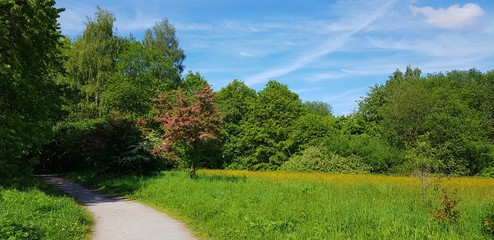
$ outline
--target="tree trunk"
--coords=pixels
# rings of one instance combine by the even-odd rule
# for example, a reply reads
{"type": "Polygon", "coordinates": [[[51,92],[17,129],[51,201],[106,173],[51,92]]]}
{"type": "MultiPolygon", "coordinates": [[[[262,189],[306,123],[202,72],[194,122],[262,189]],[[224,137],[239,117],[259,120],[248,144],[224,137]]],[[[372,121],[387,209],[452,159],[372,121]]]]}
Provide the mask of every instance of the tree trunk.
{"type": "Polygon", "coordinates": [[[194,162],[195,161],[191,161],[190,173],[190,177],[192,178],[196,178],[197,177],[196,172],[196,170],[194,162]]]}

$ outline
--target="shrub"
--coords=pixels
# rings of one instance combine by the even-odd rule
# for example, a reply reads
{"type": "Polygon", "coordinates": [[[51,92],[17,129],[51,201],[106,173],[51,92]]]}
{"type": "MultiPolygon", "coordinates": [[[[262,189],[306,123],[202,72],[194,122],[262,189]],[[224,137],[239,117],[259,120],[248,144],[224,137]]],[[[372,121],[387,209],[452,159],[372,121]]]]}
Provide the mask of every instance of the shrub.
{"type": "Polygon", "coordinates": [[[151,131],[145,131],[139,127],[131,120],[123,118],[115,118],[107,120],[88,120],[75,123],[67,123],[57,129],[57,135],[51,143],[45,146],[38,157],[39,161],[39,165],[38,170],[48,172],[67,172],[81,170],[94,170],[98,172],[113,173],[150,173],[170,166],[166,160],[152,155],[150,151],[154,147],[156,139],[151,131]]]}
{"type": "Polygon", "coordinates": [[[348,157],[354,155],[359,157],[366,164],[372,167],[372,172],[381,173],[385,172],[404,161],[403,158],[397,150],[389,146],[383,139],[365,134],[356,135],[336,134],[328,137],[322,142],[322,146],[329,152],[333,152],[341,156],[348,157]]]}
{"type": "Polygon", "coordinates": [[[487,167],[483,169],[480,173],[480,176],[487,177],[494,177],[494,166],[490,166],[492,167],[487,167]]]}
{"type": "Polygon", "coordinates": [[[363,160],[357,156],[353,155],[345,157],[332,153],[326,153],[319,147],[309,147],[303,151],[301,155],[296,155],[292,157],[281,166],[280,170],[288,171],[311,172],[320,172],[343,173],[370,173],[371,167],[363,162],[363,160]]]}
{"type": "Polygon", "coordinates": [[[457,199],[453,198],[449,196],[445,189],[442,189],[444,195],[443,196],[442,203],[441,201],[442,208],[433,211],[432,216],[435,221],[442,223],[457,223],[460,217],[460,213],[458,209],[456,208],[460,201],[457,199]]]}
{"type": "Polygon", "coordinates": [[[97,124],[101,124],[104,120],[100,119],[87,119],[74,122],[60,122],[54,129],[54,136],[52,140],[42,148],[38,154],[34,156],[37,165],[36,170],[39,172],[67,172],[82,169],[86,167],[85,164],[80,147],[81,143],[81,136],[87,132],[91,131],[97,124]]]}

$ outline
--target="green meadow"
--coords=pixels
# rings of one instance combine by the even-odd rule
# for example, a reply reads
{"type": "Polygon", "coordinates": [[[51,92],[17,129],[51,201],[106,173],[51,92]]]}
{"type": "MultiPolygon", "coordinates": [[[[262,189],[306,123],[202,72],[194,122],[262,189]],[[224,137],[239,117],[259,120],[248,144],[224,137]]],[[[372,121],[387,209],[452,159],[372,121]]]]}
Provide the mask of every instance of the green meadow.
{"type": "Polygon", "coordinates": [[[491,239],[492,235],[483,230],[483,220],[489,212],[494,212],[494,180],[485,178],[443,178],[423,196],[419,178],[371,175],[259,172],[214,170],[200,170],[198,179],[191,179],[186,172],[164,172],[152,177],[129,176],[125,177],[97,177],[89,175],[72,175],[71,178],[114,194],[127,197],[155,207],[181,220],[202,239],[491,239]],[[432,214],[443,208],[444,195],[442,188],[446,191],[448,198],[459,202],[450,210],[460,213],[457,219],[439,219],[432,214]]]}

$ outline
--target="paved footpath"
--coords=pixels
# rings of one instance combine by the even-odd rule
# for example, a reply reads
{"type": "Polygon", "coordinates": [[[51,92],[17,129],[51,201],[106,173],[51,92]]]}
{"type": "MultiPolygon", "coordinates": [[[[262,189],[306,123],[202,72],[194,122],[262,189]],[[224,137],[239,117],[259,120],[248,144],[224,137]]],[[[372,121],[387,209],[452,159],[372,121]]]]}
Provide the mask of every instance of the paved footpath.
{"type": "Polygon", "coordinates": [[[154,209],[138,203],[123,199],[115,198],[97,191],[87,189],[79,185],[58,177],[50,175],[42,175],[41,178],[49,184],[67,193],[72,196],[89,210],[93,214],[95,223],[93,230],[93,239],[96,240],[160,240],[184,240],[195,239],[189,231],[185,228],[183,224],[154,209]]]}

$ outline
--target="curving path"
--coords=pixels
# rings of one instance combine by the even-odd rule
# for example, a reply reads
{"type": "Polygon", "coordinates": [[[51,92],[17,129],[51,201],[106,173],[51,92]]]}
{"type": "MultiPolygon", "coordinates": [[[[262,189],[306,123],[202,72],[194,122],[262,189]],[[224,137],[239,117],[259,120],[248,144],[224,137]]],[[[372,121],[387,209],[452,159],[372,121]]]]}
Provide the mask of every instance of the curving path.
{"type": "Polygon", "coordinates": [[[41,175],[40,177],[49,184],[67,193],[72,196],[89,210],[94,215],[95,226],[93,230],[93,240],[109,240],[113,239],[124,240],[155,240],[170,240],[195,239],[189,231],[179,222],[151,208],[141,204],[120,198],[115,198],[97,191],[89,190],[79,185],[58,177],[51,175],[41,175]]]}

